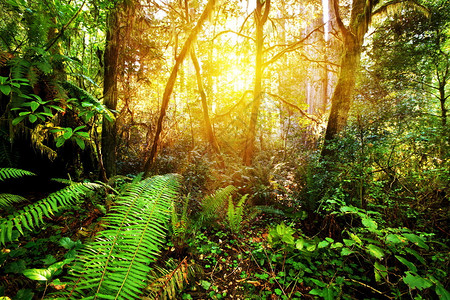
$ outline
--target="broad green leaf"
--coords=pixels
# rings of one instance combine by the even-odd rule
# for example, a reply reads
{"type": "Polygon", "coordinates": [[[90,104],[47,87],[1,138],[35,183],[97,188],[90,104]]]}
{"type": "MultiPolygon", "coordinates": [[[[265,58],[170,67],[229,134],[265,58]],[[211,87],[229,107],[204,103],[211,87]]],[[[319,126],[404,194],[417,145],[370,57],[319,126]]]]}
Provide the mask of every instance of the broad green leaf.
{"type": "Polygon", "coordinates": [[[0,90],[3,94],[8,95],[10,94],[11,90],[11,86],[7,85],[0,85],[0,90]]]}
{"type": "Polygon", "coordinates": [[[388,243],[397,244],[402,243],[406,243],[406,240],[401,235],[395,234],[388,234],[386,237],[386,242],[388,243]]]}
{"type": "Polygon", "coordinates": [[[211,287],[211,283],[210,282],[205,280],[201,280],[200,283],[202,287],[206,290],[207,290],[211,287]]]}
{"type": "Polygon", "coordinates": [[[342,248],[343,246],[344,245],[340,242],[335,242],[337,243],[333,243],[330,247],[331,249],[342,248]]]}
{"type": "Polygon", "coordinates": [[[425,265],[426,263],[423,257],[416,251],[410,248],[407,248],[406,246],[405,251],[410,254],[411,254],[420,262],[425,265]]]}
{"type": "Polygon", "coordinates": [[[410,272],[408,271],[406,272],[407,276],[403,277],[403,281],[412,289],[416,289],[422,290],[430,287],[434,284],[431,281],[418,275],[414,275],[410,272]]]}
{"type": "Polygon", "coordinates": [[[344,244],[349,247],[353,246],[354,244],[355,246],[355,242],[354,240],[344,239],[343,240],[344,244]]]}
{"type": "Polygon", "coordinates": [[[428,250],[429,249],[428,245],[426,245],[425,241],[420,237],[417,235],[408,233],[404,233],[403,236],[409,241],[424,249],[428,250]]]}
{"type": "Polygon", "coordinates": [[[75,132],[86,127],[85,125],[81,125],[83,126],[79,126],[74,129],[73,132],[75,132]]]}
{"type": "Polygon", "coordinates": [[[387,270],[387,268],[383,265],[382,265],[377,261],[375,261],[374,266],[374,268],[375,278],[377,282],[380,282],[382,278],[386,278],[388,273],[387,270]]]}
{"type": "Polygon", "coordinates": [[[30,105],[32,112],[35,112],[38,107],[39,109],[40,104],[38,102],[34,101],[30,102],[30,105]]]}
{"type": "Polygon", "coordinates": [[[307,251],[312,252],[316,250],[316,244],[310,244],[312,245],[308,245],[306,248],[307,251]]]}
{"type": "Polygon", "coordinates": [[[52,272],[50,270],[44,269],[28,269],[23,271],[23,275],[30,279],[40,281],[46,281],[50,280],[52,276],[52,272]]]}
{"type": "Polygon", "coordinates": [[[302,238],[301,238],[297,240],[296,243],[296,247],[298,250],[302,250],[303,249],[305,244],[305,240],[302,238]]]}
{"type": "Polygon", "coordinates": [[[37,120],[37,116],[33,114],[30,114],[29,116],[29,120],[31,123],[35,123],[37,120]]]}
{"type": "Polygon", "coordinates": [[[349,233],[349,234],[352,240],[353,240],[360,245],[362,245],[362,242],[360,238],[356,235],[350,232],[349,233]]]}
{"type": "Polygon", "coordinates": [[[56,147],[61,147],[65,142],[65,141],[64,137],[60,136],[60,138],[59,136],[56,142],[56,147]]]}
{"type": "Polygon", "coordinates": [[[370,244],[367,246],[367,250],[369,253],[370,254],[376,258],[381,260],[382,259],[384,255],[384,251],[380,248],[379,247],[372,244],[370,244]]]}
{"type": "Polygon", "coordinates": [[[324,240],[320,242],[319,242],[317,246],[318,249],[324,248],[328,246],[330,243],[328,241],[324,240]]]}
{"type": "Polygon", "coordinates": [[[372,218],[365,216],[361,219],[363,225],[369,229],[369,230],[373,231],[377,229],[378,227],[378,225],[372,218]]]}
{"type": "Polygon", "coordinates": [[[445,289],[443,285],[439,283],[440,284],[437,284],[435,289],[436,293],[439,297],[439,299],[446,300],[450,300],[450,293],[445,289]]]}
{"type": "Polygon", "coordinates": [[[347,256],[353,253],[353,251],[348,248],[342,248],[341,253],[342,256],[347,256]]]}
{"type": "Polygon", "coordinates": [[[351,206],[342,206],[340,209],[341,212],[348,213],[356,213],[358,212],[358,208],[351,206]]]}
{"type": "Polygon", "coordinates": [[[89,139],[90,137],[88,132],[77,132],[77,135],[82,137],[85,138],[89,139]]]}
{"type": "Polygon", "coordinates": [[[409,270],[415,273],[417,273],[417,269],[415,265],[413,263],[398,255],[395,255],[395,256],[398,260],[409,268],[409,270]]]}
{"type": "Polygon", "coordinates": [[[80,148],[80,149],[84,150],[85,148],[85,144],[83,140],[77,137],[74,137],[75,141],[80,148]]]}
{"type": "Polygon", "coordinates": [[[68,127],[69,128],[65,128],[65,130],[63,131],[65,131],[63,135],[64,139],[68,140],[72,135],[73,133],[72,128],[68,127]]]}
{"type": "Polygon", "coordinates": [[[23,119],[25,119],[26,116],[20,116],[18,117],[14,119],[13,118],[12,125],[15,126],[20,123],[23,119]]]}

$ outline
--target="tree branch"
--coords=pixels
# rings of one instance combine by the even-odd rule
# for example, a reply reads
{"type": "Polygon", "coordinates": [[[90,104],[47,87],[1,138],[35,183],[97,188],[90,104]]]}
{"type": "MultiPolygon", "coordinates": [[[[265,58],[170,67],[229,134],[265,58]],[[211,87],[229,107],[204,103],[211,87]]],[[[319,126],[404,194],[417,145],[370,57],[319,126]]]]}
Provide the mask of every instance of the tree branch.
{"type": "Polygon", "coordinates": [[[67,28],[74,20],[79,14],[82,10],[83,6],[84,7],[86,0],[84,0],[77,12],[73,15],[71,19],[63,26],[59,33],[48,45],[45,49],[45,51],[48,51],[56,42],[64,33],[64,32],[67,28]]]}

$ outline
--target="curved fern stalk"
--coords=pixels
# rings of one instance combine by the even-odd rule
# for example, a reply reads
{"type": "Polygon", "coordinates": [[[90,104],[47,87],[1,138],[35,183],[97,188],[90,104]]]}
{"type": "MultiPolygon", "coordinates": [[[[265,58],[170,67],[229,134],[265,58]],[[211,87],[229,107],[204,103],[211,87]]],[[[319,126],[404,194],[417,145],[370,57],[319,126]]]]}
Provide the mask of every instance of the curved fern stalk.
{"type": "Polygon", "coordinates": [[[100,187],[100,185],[92,183],[75,183],[51,194],[46,198],[27,206],[20,210],[0,220],[0,243],[4,244],[8,241],[12,241],[12,233],[14,228],[18,230],[23,235],[24,233],[23,229],[31,231],[40,225],[44,223],[43,216],[50,218],[52,217],[49,216],[63,207],[71,205],[88,192],[100,187]]]}
{"type": "Polygon", "coordinates": [[[32,172],[20,169],[12,168],[0,168],[0,181],[4,181],[6,179],[15,178],[19,178],[25,176],[33,176],[37,175],[33,173],[32,172]]]}
{"type": "Polygon", "coordinates": [[[151,270],[149,264],[154,261],[159,253],[159,248],[165,240],[165,228],[170,216],[173,203],[177,197],[177,191],[179,187],[179,181],[178,176],[172,174],[163,176],[155,176],[133,184],[129,184],[127,189],[120,196],[111,210],[104,219],[107,229],[99,233],[95,241],[82,250],[79,264],[74,266],[74,272],[79,278],[67,297],[71,299],[138,299],[145,285],[151,270]]]}

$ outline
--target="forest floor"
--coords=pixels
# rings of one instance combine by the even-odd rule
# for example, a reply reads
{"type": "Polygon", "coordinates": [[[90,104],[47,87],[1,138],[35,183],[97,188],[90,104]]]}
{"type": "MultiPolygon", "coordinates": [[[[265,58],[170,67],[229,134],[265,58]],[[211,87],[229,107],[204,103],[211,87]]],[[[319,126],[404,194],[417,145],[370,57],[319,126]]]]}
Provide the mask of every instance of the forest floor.
{"type": "Polygon", "coordinates": [[[240,233],[234,234],[219,228],[210,228],[205,230],[197,235],[190,248],[185,249],[185,253],[176,253],[175,247],[170,247],[162,254],[162,262],[169,257],[177,257],[178,261],[183,255],[189,264],[199,267],[193,276],[189,281],[188,286],[181,295],[179,299],[281,299],[281,295],[290,299],[295,295],[302,295],[302,299],[314,299],[312,295],[307,295],[312,288],[294,283],[286,289],[286,283],[278,276],[280,270],[274,270],[271,263],[271,258],[276,251],[270,247],[267,239],[269,235],[269,228],[286,221],[283,217],[268,215],[260,215],[250,223],[245,223],[240,233]]]}

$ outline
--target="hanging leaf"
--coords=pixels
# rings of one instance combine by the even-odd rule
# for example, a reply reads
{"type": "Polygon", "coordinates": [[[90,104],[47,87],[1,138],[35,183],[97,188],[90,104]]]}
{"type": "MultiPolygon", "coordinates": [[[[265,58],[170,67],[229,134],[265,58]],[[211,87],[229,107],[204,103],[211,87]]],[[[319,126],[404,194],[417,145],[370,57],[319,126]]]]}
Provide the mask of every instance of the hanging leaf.
{"type": "Polygon", "coordinates": [[[413,263],[402,257],[398,255],[395,255],[395,256],[398,260],[409,268],[409,270],[416,273],[417,272],[417,268],[416,267],[413,263]]]}
{"type": "Polygon", "coordinates": [[[418,275],[413,275],[411,272],[407,271],[406,274],[407,274],[403,279],[404,283],[405,283],[412,289],[416,289],[423,290],[423,289],[431,287],[433,285],[431,281],[418,275]]]}
{"type": "Polygon", "coordinates": [[[46,269],[28,269],[23,271],[23,275],[30,279],[40,281],[46,281],[50,280],[52,276],[52,272],[50,270],[46,269]]]}
{"type": "Polygon", "coordinates": [[[0,85],[0,90],[3,94],[8,95],[10,94],[11,90],[11,86],[7,85],[0,85]]]}
{"type": "Polygon", "coordinates": [[[383,250],[377,246],[373,245],[374,244],[369,244],[367,247],[367,249],[368,253],[376,258],[381,260],[383,257],[385,255],[383,250]]]}

